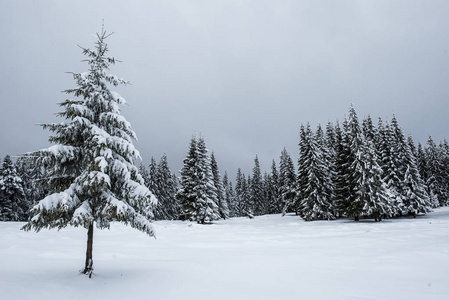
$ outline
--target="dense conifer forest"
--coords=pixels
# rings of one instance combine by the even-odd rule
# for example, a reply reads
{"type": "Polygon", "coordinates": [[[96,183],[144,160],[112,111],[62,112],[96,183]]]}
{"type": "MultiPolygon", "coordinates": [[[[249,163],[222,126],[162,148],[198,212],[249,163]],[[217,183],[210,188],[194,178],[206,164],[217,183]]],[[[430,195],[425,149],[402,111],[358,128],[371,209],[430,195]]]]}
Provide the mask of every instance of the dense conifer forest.
{"type": "MultiPolygon", "coordinates": [[[[318,220],[331,220],[343,217],[350,217],[357,221],[361,218],[371,218],[377,221],[388,218],[429,213],[431,209],[448,204],[449,190],[449,146],[446,140],[436,143],[430,135],[426,144],[415,143],[411,135],[406,136],[394,115],[391,120],[373,119],[369,116],[360,121],[353,106],[344,120],[312,128],[308,122],[300,126],[298,146],[299,158],[296,165],[285,148],[280,153],[279,160],[273,159],[270,172],[261,173],[259,158],[255,155],[253,168],[249,174],[238,168],[233,181],[231,175],[226,172],[222,175],[219,170],[218,158],[208,151],[204,137],[192,136],[179,176],[170,170],[167,156],[163,155],[158,162],[152,156],[148,165],[141,164],[139,171],[147,188],[157,197],[158,203],[154,210],[154,219],[159,220],[189,220],[205,223],[232,217],[252,217],[266,214],[293,213],[307,221],[318,220]]],[[[0,176],[0,221],[28,221],[31,217],[31,207],[48,194],[45,183],[49,180],[48,169],[35,166],[30,156],[18,157],[15,161],[7,154],[3,160],[0,176]]]]}

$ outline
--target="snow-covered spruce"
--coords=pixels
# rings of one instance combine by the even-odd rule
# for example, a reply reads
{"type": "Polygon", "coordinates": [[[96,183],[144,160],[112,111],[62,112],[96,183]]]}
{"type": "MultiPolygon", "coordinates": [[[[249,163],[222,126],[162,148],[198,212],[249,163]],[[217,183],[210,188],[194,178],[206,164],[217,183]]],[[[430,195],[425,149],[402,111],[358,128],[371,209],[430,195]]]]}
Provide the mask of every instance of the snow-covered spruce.
{"type": "Polygon", "coordinates": [[[149,220],[153,217],[153,207],[158,201],[145,185],[143,179],[134,163],[140,156],[132,141],[136,136],[129,123],[120,113],[120,105],[125,104],[125,100],[117,93],[110,90],[109,85],[127,84],[125,80],[106,73],[110,66],[116,62],[115,58],[106,56],[108,49],[105,40],[110,36],[104,30],[98,35],[95,50],[82,48],[90,71],[83,73],[72,73],[77,87],[64,91],[76,98],[63,101],[60,105],[65,110],[57,115],[64,118],[67,122],[41,125],[55,134],[48,139],[56,145],[26,155],[34,158],[35,163],[46,167],[48,177],[44,183],[50,194],[33,207],[34,217],[22,228],[26,230],[48,228],[62,228],[68,225],[81,226],[88,229],[88,241],[85,266],[82,272],[90,276],[93,269],[92,251],[93,231],[94,223],[98,229],[109,228],[110,222],[120,221],[152,236],[156,235],[149,220]]]}
{"type": "Polygon", "coordinates": [[[282,212],[284,215],[288,212],[294,211],[295,204],[297,191],[296,190],[296,176],[293,161],[291,158],[285,147],[281,153],[280,159],[279,172],[279,192],[281,200],[283,207],[282,212]]]}
{"type": "Polygon", "coordinates": [[[158,204],[154,210],[155,220],[171,220],[178,219],[178,205],[176,197],[177,187],[177,179],[175,175],[171,173],[168,165],[167,156],[164,154],[157,165],[155,158],[151,157],[150,163],[147,170],[142,164],[140,167],[140,171],[144,179],[146,185],[154,194],[158,200],[158,204]]]}
{"type": "Polygon", "coordinates": [[[184,165],[180,172],[181,176],[180,188],[177,194],[177,198],[179,202],[180,208],[179,216],[181,220],[186,220],[195,221],[202,224],[220,219],[219,211],[217,193],[211,168],[210,159],[207,153],[208,151],[203,138],[192,137],[189,148],[188,154],[184,161],[184,165]]]}
{"type": "Polygon", "coordinates": [[[301,125],[300,135],[301,139],[299,144],[300,148],[300,156],[298,160],[298,187],[297,198],[295,209],[300,216],[306,221],[315,220],[328,220],[335,219],[333,204],[333,189],[331,177],[331,172],[329,167],[330,163],[330,159],[325,145],[323,132],[319,125],[315,136],[313,135],[309,124],[308,123],[306,129],[301,125]]]}
{"type": "Polygon", "coordinates": [[[279,175],[276,167],[276,163],[274,159],[273,158],[271,168],[271,172],[268,176],[266,182],[266,187],[267,193],[266,191],[268,206],[269,204],[269,213],[272,214],[281,213],[282,211],[282,205],[279,193],[279,175]]]}
{"type": "Polygon", "coordinates": [[[263,181],[261,173],[259,160],[256,154],[254,161],[253,174],[251,178],[250,187],[250,196],[252,200],[254,207],[254,213],[257,217],[257,215],[262,215],[266,214],[268,210],[268,206],[265,198],[264,197],[263,185],[263,181]]]}
{"type": "Polygon", "coordinates": [[[349,181],[350,193],[347,202],[346,212],[348,216],[353,216],[355,221],[358,221],[361,216],[373,216],[376,221],[380,221],[383,216],[392,216],[393,206],[388,197],[391,194],[381,176],[382,171],[377,162],[378,160],[375,151],[374,145],[370,140],[366,140],[360,127],[355,109],[351,106],[349,114],[349,120],[347,124],[346,133],[349,134],[349,150],[350,172],[348,177],[349,181]]]}
{"type": "Polygon", "coordinates": [[[0,171],[0,221],[25,221],[27,218],[27,212],[29,205],[25,195],[22,178],[18,175],[14,164],[9,155],[6,155],[3,161],[0,171]]]}
{"type": "Polygon", "coordinates": [[[212,153],[210,159],[211,170],[213,177],[213,182],[217,192],[218,208],[221,219],[225,219],[229,218],[230,211],[229,210],[229,205],[227,200],[226,193],[221,177],[216,159],[215,158],[214,153],[212,153]]]}

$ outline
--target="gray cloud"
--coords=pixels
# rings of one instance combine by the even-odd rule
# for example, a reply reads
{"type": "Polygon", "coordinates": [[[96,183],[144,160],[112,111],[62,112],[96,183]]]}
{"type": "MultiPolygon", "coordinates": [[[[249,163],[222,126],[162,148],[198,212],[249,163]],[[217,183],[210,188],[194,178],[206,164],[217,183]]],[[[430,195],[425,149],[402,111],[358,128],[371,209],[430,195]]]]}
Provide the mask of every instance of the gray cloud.
{"type": "Polygon", "coordinates": [[[95,40],[91,34],[101,30],[101,19],[105,20],[106,29],[115,33],[109,40],[111,54],[123,61],[110,71],[131,81],[131,85],[118,90],[129,104],[122,112],[132,124],[139,138],[136,144],[146,164],[152,155],[158,158],[166,152],[173,171],[179,169],[186,154],[189,140],[194,132],[203,134],[209,149],[214,150],[220,167],[227,170],[232,179],[238,166],[250,173],[254,157],[258,153],[263,169],[268,170],[273,157],[277,160],[284,145],[296,159],[299,125],[308,121],[314,126],[343,118],[352,102],[361,118],[369,113],[373,117],[390,118],[395,114],[406,133],[411,133],[417,141],[426,142],[428,132],[437,140],[444,139],[449,125],[449,62],[448,55],[449,1],[132,1],[1,1],[0,6],[0,36],[2,40],[0,51],[0,97],[1,153],[18,154],[48,146],[48,133],[34,124],[57,121],[53,113],[60,111],[56,104],[66,98],[60,91],[74,86],[68,71],[81,72],[86,70],[79,46],[92,47],[95,40]]]}

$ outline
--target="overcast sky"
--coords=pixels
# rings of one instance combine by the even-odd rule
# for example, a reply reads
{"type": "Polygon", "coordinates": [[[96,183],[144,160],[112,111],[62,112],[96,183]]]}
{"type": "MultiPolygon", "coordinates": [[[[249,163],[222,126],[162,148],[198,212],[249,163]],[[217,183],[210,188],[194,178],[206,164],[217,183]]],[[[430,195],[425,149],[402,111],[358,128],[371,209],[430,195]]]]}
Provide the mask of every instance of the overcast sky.
{"type": "Polygon", "coordinates": [[[301,123],[310,122],[312,126],[344,119],[352,102],[361,120],[368,113],[376,120],[379,116],[389,120],[394,113],[406,134],[412,134],[416,142],[425,142],[430,132],[437,142],[448,136],[449,118],[449,1],[280,1],[209,1],[110,1],[46,1],[0,0],[0,155],[15,155],[47,147],[49,133],[34,124],[63,121],[53,115],[61,110],[57,104],[67,97],[60,91],[74,87],[74,80],[67,72],[87,72],[79,46],[94,47],[93,33],[100,31],[103,18],[106,30],[115,33],[108,40],[110,54],[124,62],[111,68],[111,72],[133,84],[117,90],[129,103],[122,113],[131,123],[139,139],[136,144],[146,165],[152,155],[158,160],[164,152],[173,171],[179,170],[187,153],[189,140],[194,133],[202,133],[209,149],[214,151],[220,168],[234,179],[237,168],[241,167],[246,174],[251,173],[254,157],[258,154],[263,170],[268,170],[274,157],[277,162],[284,145],[296,162],[298,155],[299,128],[301,123]]]}

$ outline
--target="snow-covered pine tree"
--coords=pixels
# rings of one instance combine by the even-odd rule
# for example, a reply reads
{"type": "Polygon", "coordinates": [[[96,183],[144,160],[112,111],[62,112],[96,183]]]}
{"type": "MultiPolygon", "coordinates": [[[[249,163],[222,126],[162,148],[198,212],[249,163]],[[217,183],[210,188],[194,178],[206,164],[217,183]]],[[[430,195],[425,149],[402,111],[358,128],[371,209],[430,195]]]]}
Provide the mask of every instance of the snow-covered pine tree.
{"type": "Polygon", "coordinates": [[[407,139],[407,143],[412,153],[415,157],[416,158],[418,154],[417,152],[417,148],[416,147],[412,136],[410,135],[408,135],[407,139]]]}
{"type": "Polygon", "coordinates": [[[281,151],[279,170],[279,191],[283,208],[282,212],[284,215],[288,212],[295,211],[296,189],[296,176],[293,161],[285,148],[281,151]]]}
{"type": "MultiPolygon", "coordinates": [[[[148,166],[148,172],[146,185],[154,194],[156,197],[159,193],[159,188],[160,190],[159,183],[157,177],[157,164],[156,160],[153,156],[150,158],[150,162],[148,166]]],[[[157,219],[158,218],[160,217],[162,213],[160,211],[160,206],[159,200],[154,212],[157,219]]]]}
{"type": "Polygon", "coordinates": [[[332,122],[328,122],[326,126],[325,143],[329,151],[335,155],[337,143],[335,129],[334,124],[333,126],[332,122]]]}
{"type": "Polygon", "coordinates": [[[330,174],[328,157],[326,155],[324,136],[321,126],[319,126],[314,137],[309,123],[306,129],[301,124],[300,133],[300,140],[299,145],[300,149],[300,153],[298,161],[298,174],[297,179],[298,185],[297,198],[298,196],[296,211],[305,221],[318,220],[328,220],[335,219],[333,204],[333,189],[330,174]]]}
{"type": "Polygon", "coordinates": [[[395,116],[394,115],[391,121],[392,141],[392,151],[393,161],[395,165],[396,173],[400,181],[396,183],[397,192],[399,192],[400,214],[407,214],[408,212],[407,208],[409,205],[409,191],[407,192],[405,188],[404,182],[406,173],[408,169],[412,159],[410,151],[405,137],[401,129],[395,116]]]}
{"type": "Polygon", "coordinates": [[[336,129],[332,123],[329,121],[326,127],[326,132],[324,140],[324,145],[326,150],[325,154],[328,165],[329,176],[333,190],[332,192],[333,194],[332,203],[334,207],[334,215],[337,215],[335,204],[335,183],[337,171],[336,170],[336,164],[337,142],[336,129]]]}
{"type": "Polygon", "coordinates": [[[235,190],[234,190],[232,181],[229,181],[228,186],[226,189],[226,195],[230,209],[230,217],[234,217],[237,216],[237,212],[238,204],[236,201],[236,199],[235,190]]]}
{"type": "MultiPolygon", "coordinates": [[[[309,188],[309,171],[308,169],[310,156],[313,156],[313,153],[311,153],[310,144],[308,140],[310,137],[307,133],[305,127],[301,123],[300,130],[299,152],[298,165],[296,199],[294,205],[294,209],[296,213],[301,216],[301,205],[303,200],[307,198],[307,192],[309,188]]],[[[310,129],[310,125],[311,124],[307,123],[308,129],[310,129]]]]}
{"type": "Polygon", "coordinates": [[[249,217],[249,218],[253,218],[254,216],[254,206],[255,208],[254,202],[251,196],[251,185],[252,179],[250,175],[249,174],[245,180],[244,178],[243,185],[243,203],[245,203],[245,215],[249,217]]]}
{"type": "Polygon", "coordinates": [[[221,177],[218,167],[217,161],[216,161],[214,153],[212,153],[210,158],[211,162],[211,169],[213,177],[213,182],[216,189],[218,205],[218,209],[221,219],[225,219],[229,218],[229,208],[227,200],[225,196],[225,191],[221,177]]]}
{"type": "Polygon", "coordinates": [[[423,185],[429,198],[430,208],[434,208],[439,207],[439,203],[437,198],[435,194],[428,185],[432,183],[431,177],[431,173],[427,159],[426,149],[422,147],[421,143],[418,143],[416,154],[416,158],[418,171],[423,182],[423,185]]]}
{"type": "Polygon", "coordinates": [[[176,177],[172,174],[168,164],[167,157],[165,153],[161,158],[157,166],[157,170],[156,177],[157,178],[159,195],[156,195],[163,208],[162,210],[164,213],[164,219],[173,220],[178,218],[178,204],[176,198],[177,186],[176,177]]]}
{"type": "MultiPolygon", "coordinates": [[[[322,171],[326,179],[324,179],[327,191],[329,193],[330,205],[332,208],[331,212],[334,218],[336,217],[335,200],[335,192],[334,179],[336,175],[335,166],[335,146],[329,144],[328,136],[324,134],[320,124],[319,124],[316,132],[313,137],[316,141],[319,149],[321,149],[322,155],[322,159],[324,162],[325,167],[322,171]]],[[[326,134],[329,133],[329,123],[326,130],[326,134]]],[[[331,132],[330,135],[335,134],[331,132]]],[[[333,138],[335,139],[335,135],[333,138]]]]}
{"type": "Polygon", "coordinates": [[[3,160],[0,172],[0,221],[26,221],[27,217],[28,205],[25,195],[22,179],[18,175],[14,164],[9,155],[6,155],[3,160]]]}
{"type": "Polygon", "coordinates": [[[391,203],[394,209],[394,215],[401,214],[404,208],[402,196],[402,182],[400,174],[401,170],[399,154],[395,152],[395,136],[391,126],[387,121],[384,126],[382,121],[379,117],[378,129],[377,148],[376,146],[379,164],[382,169],[382,178],[385,183],[388,190],[391,203]]]}
{"type": "Polygon", "coordinates": [[[379,166],[374,144],[371,140],[365,139],[359,124],[357,115],[353,106],[351,106],[349,114],[348,127],[347,131],[350,138],[350,173],[349,180],[350,190],[348,211],[348,215],[352,215],[357,222],[361,216],[374,217],[375,221],[380,220],[382,216],[391,216],[392,212],[392,206],[389,200],[389,192],[382,178],[382,170],[379,166]]]}
{"type": "Polygon", "coordinates": [[[348,206],[346,212],[348,216],[353,216],[355,221],[359,221],[359,218],[362,214],[365,203],[365,199],[360,194],[364,184],[363,176],[365,175],[365,163],[363,155],[369,152],[364,150],[364,140],[356,112],[353,106],[351,104],[346,131],[349,138],[349,175],[347,184],[348,184],[350,192],[347,200],[348,206]]]}
{"type": "Polygon", "coordinates": [[[274,159],[273,158],[271,169],[271,174],[269,175],[268,188],[267,196],[269,204],[269,212],[270,214],[274,214],[281,213],[282,211],[282,206],[280,197],[279,192],[279,175],[276,167],[276,163],[274,159]]]}
{"type": "Polygon", "coordinates": [[[360,147],[361,155],[361,160],[357,159],[354,161],[354,165],[357,169],[355,173],[362,175],[354,177],[356,181],[355,192],[355,198],[354,202],[363,204],[360,213],[361,216],[373,217],[376,222],[381,220],[384,216],[391,216],[394,211],[389,199],[389,194],[385,184],[382,178],[382,170],[378,164],[378,160],[376,155],[374,143],[369,139],[360,147]]]}
{"type": "Polygon", "coordinates": [[[193,136],[190,141],[188,153],[186,157],[183,162],[183,166],[180,172],[181,176],[180,181],[180,186],[176,195],[179,205],[178,215],[181,220],[190,220],[192,221],[197,219],[197,201],[196,188],[198,180],[197,162],[198,160],[197,141],[196,137],[193,136]]]}
{"type": "Polygon", "coordinates": [[[439,152],[440,164],[442,168],[441,177],[441,181],[443,193],[443,197],[445,200],[443,205],[447,206],[449,203],[449,172],[446,170],[449,170],[449,145],[446,139],[444,139],[444,140],[440,142],[438,148],[439,148],[439,152]]]}
{"type": "Polygon", "coordinates": [[[254,215],[262,215],[267,213],[267,206],[263,191],[263,181],[261,173],[259,160],[257,154],[254,160],[253,174],[251,178],[250,185],[251,201],[254,205],[254,215]]]}
{"type": "Polygon", "coordinates": [[[265,171],[262,177],[262,182],[263,198],[265,201],[266,210],[265,214],[269,214],[269,204],[270,204],[269,200],[271,180],[271,176],[266,172],[265,171]]]}
{"type": "Polygon", "coordinates": [[[347,132],[348,124],[346,118],[342,124],[343,128],[337,123],[335,127],[336,142],[335,153],[335,173],[333,181],[334,191],[334,198],[335,196],[334,204],[337,216],[348,216],[349,201],[351,192],[351,186],[348,184],[351,171],[350,168],[351,165],[350,160],[350,144],[349,133],[347,132]]]}
{"type": "Polygon", "coordinates": [[[426,183],[429,176],[428,174],[427,165],[426,155],[425,150],[420,142],[419,144],[418,142],[417,148],[417,152],[416,156],[417,160],[417,166],[421,177],[425,184],[427,190],[430,195],[428,187],[426,183]]]}
{"type": "Polygon", "coordinates": [[[250,197],[250,175],[247,179],[244,173],[238,168],[236,177],[235,198],[236,198],[237,216],[241,217],[246,216],[250,218],[254,218],[253,208],[250,197]]]}
{"type": "Polygon", "coordinates": [[[393,151],[396,162],[396,168],[400,181],[398,186],[398,190],[400,193],[402,207],[400,212],[403,214],[410,214],[414,216],[418,213],[425,213],[430,211],[430,200],[425,188],[424,183],[421,178],[417,166],[416,158],[413,154],[410,148],[409,144],[402,131],[395,116],[393,116],[391,124],[394,140],[393,147],[393,151]]]}
{"type": "Polygon", "coordinates": [[[228,202],[229,213],[229,217],[236,217],[238,214],[238,206],[236,200],[235,194],[232,183],[229,179],[228,175],[226,170],[223,176],[223,186],[225,193],[225,200],[227,204],[228,202]]]}
{"type": "Polygon", "coordinates": [[[242,169],[238,168],[236,176],[235,195],[235,216],[239,217],[247,215],[246,199],[245,192],[246,194],[246,178],[244,174],[241,170],[242,169]]]}
{"type": "Polygon", "coordinates": [[[378,162],[380,167],[385,171],[384,169],[383,162],[383,157],[389,155],[390,148],[387,140],[385,134],[386,134],[384,125],[383,120],[380,116],[378,119],[378,123],[376,132],[377,134],[375,140],[375,144],[376,154],[378,158],[378,162]]]}
{"type": "Polygon", "coordinates": [[[447,173],[442,162],[441,156],[441,152],[434,142],[432,137],[429,134],[426,150],[425,148],[428,175],[426,184],[427,184],[434,207],[441,206],[445,205],[446,201],[446,194],[444,190],[444,173],[447,173]]]}
{"type": "MultiPolygon", "coordinates": [[[[139,172],[141,175],[144,181],[145,186],[149,187],[149,172],[148,170],[142,162],[141,162],[139,166],[139,172]]],[[[152,190],[153,192],[154,194],[154,190],[152,190]]]]}
{"type": "Polygon", "coordinates": [[[419,213],[429,213],[431,210],[432,204],[424,183],[420,176],[417,168],[415,162],[408,165],[404,178],[403,193],[404,191],[404,211],[409,214],[415,216],[419,213]]]}
{"type": "MultiPolygon", "coordinates": [[[[419,213],[427,213],[431,211],[432,204],[425,184],[419,172],[417,159],[415,154],[416,152],[412,138],[410,135],[406,142],[404,138],[404,142],[402,150],[404,152],[402,165],[405,169],[402,188],[403,202],[403,213],[415,216],[419,213]]],[[[398,133],[403,136],[401,131],[398,133]]]]}
{"type": "Polygon", "coordinates": [[[154,213],[157,220],[170,220],[177,219],[178,210],[177,199],[176,201],[177,186],[176,177],[174,177],[169,168],[166,155],[164,154],[157,165],[155,158],[151,157],[148,171],[142,171],[147,173],[145,177],[146,186],[153,191],[158,200],[158,203],[154,213]]]}
{"type": "Polygon", "coordinates": [[[204,139],[201,136],[200,138],[192,137],[190,144],[189,151],[181,171],[181,186],[177,194],[177,198],[180,206],[180,219],[195,221],[201,224],[219,219],[217,192],[213,180],[213,175],[211,170],[210,161],[204,139]]]}
{"type": "Polygon", "coordinates": [[[199,218],[197,221],[202,224],[216,220],[220,219],[218,203],[217,190],[214,184],[214,179],[211,167],[210,158],[207,153],[209,151],[206,147],[205,141],[203,137],[199,137],[197,145],[198,147],[198,168],[200,176],[199,185],[197,190],[198,196],[198,214],[199,218]]]}
{"type": "Polygon", "coordinates": [[[374,145],[375,147],[377,138],[377,133],[372,121],[372,120],[369,114],[363,121],[362,124],[362,129],[365,140],[367,140],[371,141],[374,145]]]}
{"type": "Polygon", "coordinates": [[[18,176],[22,179],[25,196],[26,202],[25,200],[24,206],[27,209],[23,209],[26,214],[22,220],[27,222],[31,216],[30,214],[30,210],[38,201],[42,199],[46,196],[47,192],[41,185],[40,183],[45,176],[43,168],[38,166],[34,165],[33,160],[28,157],[23,156],[18,158],[15,164],[18,176]]]}
{"type": "Polygon", "coordinates": [[[120,106],[126,102],[118,93],[111,91],[109,85],[117,86],[128,82],[106,72],[116,62],[115,58],[106,56],[108,49],[106,40],[110,35],[103,30],[98,35],[95,49],[82,48],[89,68],[86,73],[72,73],[77,87],[65,91],[68,95],[73,95],[74,99],[68,99],[59,104],[65,110],[57,115],[64,118],[66,122],[41,125],[55,134],[48,140],[56,145],[26,155],[35,158],[36,164],[45,167],[47,172],[46,185],[51,194],[47,196],[31,209],[34,216],[22,229],[40,231],[44,228],[63,228],[68,225],[85,227],[88,231],[88,237],[85,266],[82,272],[91,276],[93,269],[92,249],[94,224],[98,229],[109,228],[111,222],[120,221],[152,236],[156,235],[149,220],[153,217],[152,210],[157,200],[145,185],[143,179],[134,163],[141,156],[131,141],[137,138],[129,123],[120,113],[120,106]]]}
{"type": "Polygon", "coordinates": [[[157,206],[154,209],[154,216],[156,220],[167,220],[167,215],[165,210],[166,206],[164,200],[165,199],[161,199],[162,189],[163,189],[161,180],[159,178],[158,166],[155,158],[152,156],[150,160],[150,163],[148,167],[148,173],[146,182],[146,186],[152,191],[158,200],[157,206]]]}

